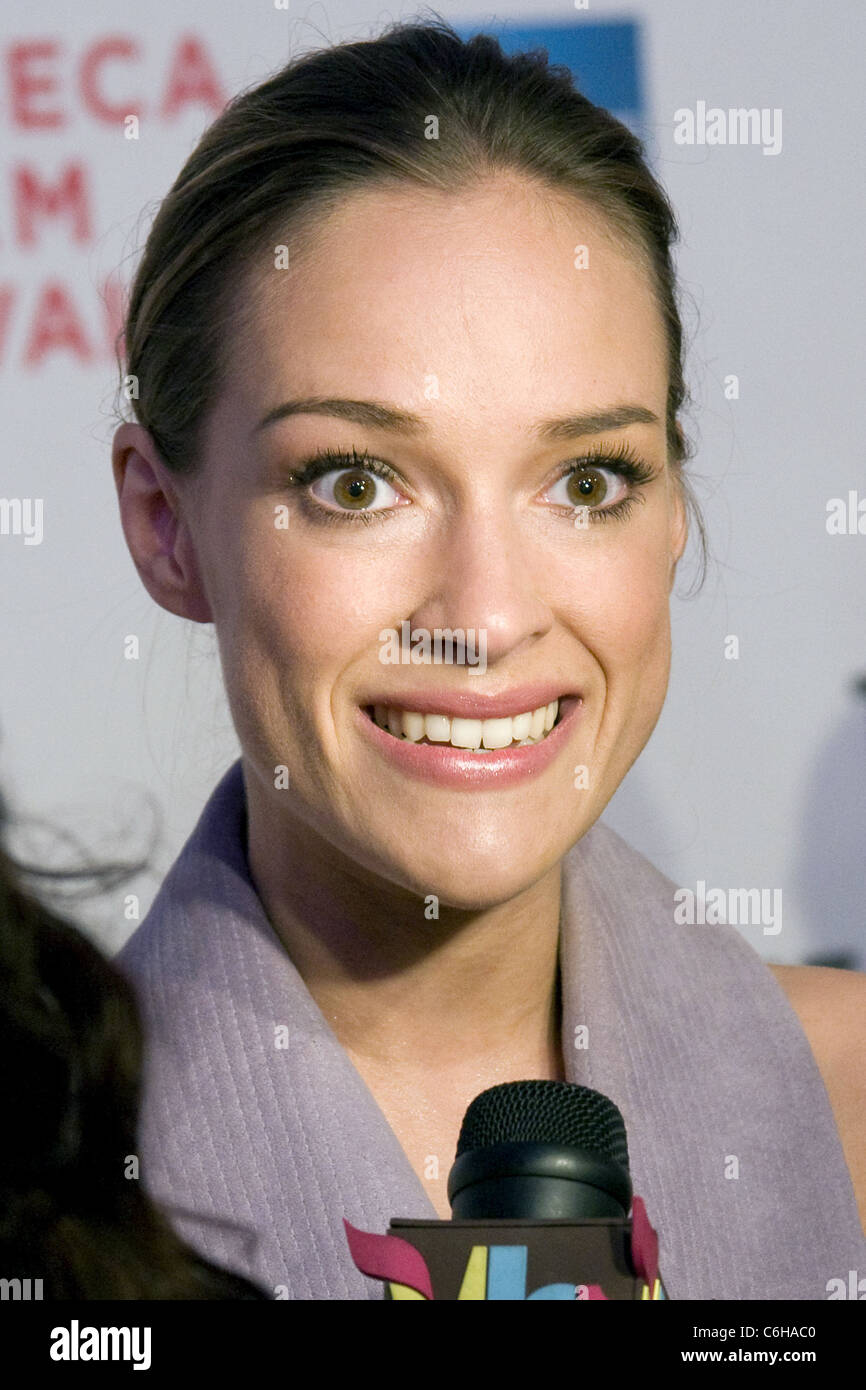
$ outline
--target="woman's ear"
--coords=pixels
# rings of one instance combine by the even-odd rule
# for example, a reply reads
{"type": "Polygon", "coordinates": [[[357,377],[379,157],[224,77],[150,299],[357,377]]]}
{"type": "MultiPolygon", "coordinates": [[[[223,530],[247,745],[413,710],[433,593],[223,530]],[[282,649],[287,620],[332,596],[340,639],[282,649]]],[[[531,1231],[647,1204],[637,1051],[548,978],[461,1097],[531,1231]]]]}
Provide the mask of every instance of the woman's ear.
{"type": "Polygon", "coordinates": [[[669,465],[669,478],[672,484],[672,512],[670,538],[670,552],[671,556],[669,586],[669,593],[673,586],[677,566],[685,550],[688,538],[689,527],[688,520],[688,486],[683,473],[682,460],[688,455],[687,442],[681,422],[678,418],[674,423],[674,430],[677,442],[676,451],[669,465]]]}
{"type": "Polygon", "coordinates": [[[133,561],[144,586],[153,599],[166,610],[197,622],[213,622],[184,506],[184,491],[176,475],[166,467],[149,432],[139,423],[124,423],[115,432],[112,448],[112,466],[118,496],[122,529],[133,561]]]}
{"type": "Polygon", "coordinates": [[[669,476],[670,486],[669,498],[671,514],[669,538],[670,565],[669,576],[669,592],[672,590],[676,574],[676,568],[685,550],[688,538],[688,512],[686,487],[681,470],[677,465],[672,465],[669,476]]]}
{"type": "Polygon", "coordinates": [[[685,456],[685,437],[682,424],[677,420],[673,427],[677,437],[678,452],[667,468],[667,477],[670,483],[670,576],[666,591],[670,593],[677,576],[677,565],[683,557],[685,546],[688,540],[688,485],[683,476],[683,464],[680,460],[685,456]]]}

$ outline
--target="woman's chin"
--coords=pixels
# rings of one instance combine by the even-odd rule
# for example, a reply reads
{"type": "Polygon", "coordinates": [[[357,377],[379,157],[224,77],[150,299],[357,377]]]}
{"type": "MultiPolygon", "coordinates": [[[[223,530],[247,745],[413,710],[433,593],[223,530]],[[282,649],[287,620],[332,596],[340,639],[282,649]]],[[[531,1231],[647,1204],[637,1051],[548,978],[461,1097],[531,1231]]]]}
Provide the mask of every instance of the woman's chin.
{"type": "Polygon", "coordinates": [[[436,920],[437,910],[447,908],[463,911],[482,912],[516,899],[535,885],[548,873],[557,870],[561,856],[546,845],[543,853],[530,850],[524,842],[520,849],[498,847],[482,852],[475,852],[468,848],[464,842],[455,841],[453,847],[440,843],[439,853],[433,857],[424,849],[412,855],[411,859],[392,860],[387,876],[418,896],[420,909],[429,920],[436,920]]]}

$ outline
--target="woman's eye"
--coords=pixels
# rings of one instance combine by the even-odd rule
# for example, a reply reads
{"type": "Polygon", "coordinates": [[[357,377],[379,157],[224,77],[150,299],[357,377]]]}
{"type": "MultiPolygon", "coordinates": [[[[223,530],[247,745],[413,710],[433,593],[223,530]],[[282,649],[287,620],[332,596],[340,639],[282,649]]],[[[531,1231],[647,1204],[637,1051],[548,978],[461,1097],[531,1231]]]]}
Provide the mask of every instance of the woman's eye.
{"type": "MultiPolygon", "coordinates": [[[[389,464],[354,450],[350,451],[324,450],[290,472],[289,483],[312,499],[311,505],[319,514],[312,519],[327,522],[357,519],[362,522],[385,520],[389,513],[411,504],[395,485],[400,479],[389,464]]],[[[625,449],[611,458],[610,466],[605,467],[601,460],[608,455],[587,456],[572,465],[548,490],[542,500],[570,510],[584,509],[600,521],[624,515],[635,499],[636,491],[653,477],[652,469],[625,449]]]]}
{"type": "Polygon", "coordinates": [[[331,510],[342,511],[376,511],[389,509],[387,496],[383,507],[372,505],[380,497],[383,489],[391,493],[393,498],[399,497],[394,488],[384,479],[363,468],[353,468],[341,470],[332,470],[310,484],[310,490],[314,496],[331,510]],[[324,496],[315,489],[324,489],[324,496]]]}
{"type": "Polygon", "coordinates": [[[572,470],[557,481],[552,488],[564,488],[564,496],[550,498],[553,502],[574,508],[579,507],[599,508],[601,504],[614,505],[628,493],[628,486],[623,477],[609,469],[584,465],[572,470]]]}

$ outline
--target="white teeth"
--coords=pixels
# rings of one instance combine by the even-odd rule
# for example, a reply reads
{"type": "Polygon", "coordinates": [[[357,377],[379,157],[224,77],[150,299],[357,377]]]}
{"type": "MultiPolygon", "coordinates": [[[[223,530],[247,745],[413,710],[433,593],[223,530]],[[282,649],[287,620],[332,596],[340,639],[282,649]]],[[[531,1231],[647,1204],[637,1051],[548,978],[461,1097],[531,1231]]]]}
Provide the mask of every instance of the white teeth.
{"type": "Polygon", "coordinates": [[[559,701],[555,700],[548,704],[516,716],[483,720],[436,714],[424,714],[381,705],[374,705],[375,723],[396,737],[417,743],[426,737],[428,743],[449,743],[456,748],[481,752],[536,743],[553,728],[559,709],[559,701]]]}
{"type": "Polygon", "coordinates": [[[421,713],[404,711],[402,715],[402,734],[410,741],[417,742],[425,736],[425,717],[421,713]]]}
{"type": "Polygon", "coordinates": [[[522,741],[530,737],[533,718],[532,712],[527,712],[512,719],[512,735],[515,740],[522,741]]]}
{"type": "Polygon", "coordinates": [[[449,717],[437,714],[421,716],[423,732],[430,742],[449,742],[451,734],[451,721],[449,717]]]}

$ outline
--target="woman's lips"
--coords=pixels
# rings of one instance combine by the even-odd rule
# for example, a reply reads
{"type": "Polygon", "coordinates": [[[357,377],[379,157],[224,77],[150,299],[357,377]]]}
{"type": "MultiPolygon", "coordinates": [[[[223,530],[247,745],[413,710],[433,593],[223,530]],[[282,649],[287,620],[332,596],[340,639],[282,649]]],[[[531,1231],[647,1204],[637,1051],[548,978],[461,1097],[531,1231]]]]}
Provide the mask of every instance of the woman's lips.
{"type": "Polygon", "coordinates": [[[527,683],[495,695],[475,691],[462,687],[458,689],[393,689],[385,692],[369,690],[358,703],[363,707],[379,705],[430,714],[442,714],[467,719],[481,719],[510,717],[545,706],[555,700],[562,701],[580,697],[581,693],[554,679],[545,679],[527,683]]]}
{"type": "Polygon", "coordinates": [[[535,745],[477,752],[455,748],[449,744],[427,744],[399,738],[375,724],[366,707],[356,706],[359,731],[391,764],[410,776],[436,785],[468,789],[507,787],[538,774],[551,764],[563,748],[579,717],[583,702],[579,696],[561,696],[558,721],[550,732],[535,745]]]}

